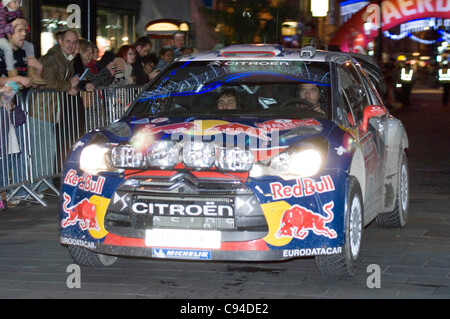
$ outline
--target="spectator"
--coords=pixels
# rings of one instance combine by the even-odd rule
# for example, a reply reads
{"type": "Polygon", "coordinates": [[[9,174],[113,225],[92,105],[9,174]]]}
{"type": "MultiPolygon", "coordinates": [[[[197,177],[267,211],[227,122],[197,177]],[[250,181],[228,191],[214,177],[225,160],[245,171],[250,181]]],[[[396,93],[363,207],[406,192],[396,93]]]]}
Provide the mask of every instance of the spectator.
{"type": "MultiPolygon", "coordinates": [[[[61,164],[56,158],[58,147],[61,154],[68,149],[73,141],[69,141],[64,139],[74,138],[73,133],[68,131],[69,127],[66,125],[68,121],[78,122],[77,113],[74,109],[73,100],[68,98],[61,93],[66,92],[70,95],[74,96],[78,94],[79,77],[73,75],[73,54],[79,38],[74,30],[67,30],[64,34],[59,44],[50,49],[47,54],[40,59],[44,69],[43,76],[47,83],[46,88],[62,92],[58,94],[39,95],[30,106],[29,113],[29,124],[30,132],[33,174],[35,178],[40,178],[57,173],[56,168],[56,164],[61,164]],[[61,142],[56,142],[61,139],[61,142]]],[[[44,182],[38,189],[39,192],[47,188],[44,182]]]]}
{"type": "MultiPolygon", "coordinates": [[[[80,53],[76,55],[73,61],[74,72],[75,76],[80,77],[85,71],[85,70],[89,68],[88,65],[92,60],[93,56],[93,51],[89,41],[81,39],[77,42],[80,48],[80,53]]],[[[80,81],[78,86],[79,88],[87,91],[91,91],[94,89],[94,85],[85,80],[80,81]]]]}
{"type": "MultiPolygon", "coordinates": [[[[13,31],[11,27],[11,22],[18,18],[23,18],[21,11],[19,10],[22,5],[22,1],[18,0],[2,0],[2,4],[0,6],[0,39],[0,48],[4,51],[6,62],[7,69],[10,73],[10,76],[14,76],[18,74],[14,65],[14,61],[12,57],[13,53],[11,48],[8,44],[8,42],[5,38],[6,34],[11,34],[13,31]],[[7,22],[5,25],[5,20],[7,22]]],[[[46,83],[39,73],[38,74],[33,67],[29,67],[28,72],[29,76],[32,77],[34,84],[39,85],[45,85],[46,83]]],[[[29,42],[25,40],[23,47],[21,47],[25,50],[27,58],[28,57],[34,58],[34,46],[29,42]]]]}
{"type": "Polygon", "coordinates": [[[152,48],[152,44],[150,40],[146,35],[137,39],[134,45],[135,50],[136,48],[137,54],[136,61],[133,65],[133,71],[132,75],[136,80],[136,85],[143,85],[147,83],[150,79],[147,74],[143,68],[142,63],[142,59],[147,56],[152,48]]]}
{"type": "Polygon", "coordinates": [[[90,67],[88,67],[92,64],[93,58],[93,47],[91,42],[81,39],[79,41],[80,52],[74,59],[74,73],[81,76],[87,70],[88,70],[85,77],[79,84],[79,88],[86,91],[91,92],[97,87],[106,86],[110,85],[114,80],[114,62],[112,61],[104,68],[99,72],[93,73],[90,67]]]}
{"type": "Polygon", "coordinates": [[[101,59],[97,63],[97,69],[100,71],[106,67],[107,67],[107,65],[114,61],[115,57],[116,59],[116,54],[112,51],[106,51],[103,55],[101,59]]]}
{"type": "Polygon", "coordinates": [[[164,47],[160,50],[159,59],[160,59],[155,69],[159,71],[166,67],[167,65],[173,61],[173,56],[174,58],[173,51],[174,51],[172,47],[164,47]]]}
{"type": "MultiPolygon", "coordinates": [[[[43,67],[36,58],[30,57],[26,59],[26,52],[22,49],[24,45],[27,32],[28,24],[26,20],[22,18],[19,18],[12,21],[10,28],[13,31],[7,35],[9,48],[12,48],[15,73],[17,76],[11,77],[8,79],[22,86],[29,88],[32,83],[32,78],[27,78],[28,72],[28,67],[31,66],[42,73],[43,67]]],[[[2,60],[0,63],[0,76],[6,77],[11,73],[7,70],[6,61],[2,60]]],[[[0,85],[4,86],[6,82],[2,81],[1,80],[0,85]]]]}
{"type": "Polygon", "coordinates": [[[74,74],[73,67],[73,61],[75,49],[78,43],[78,36],[76,32],[72,30],[67,30],[58,45],[51,48],[45,56],[41,57],[41,62],[44,68],[43,76],[47,83],[46,88],[53,89],[58,91],[69,92],[70,95],[76,95],[78,92],[77,86],[79,83],[79,77],[72,75],[74,74]]]}
{"type": "Polygon", "coordinates": [[[135,79],[132,75],[133,68],[133,64],[136,60],[137,52],[135,48],[129,45],[123,45],[119,50],[116,58],[114,61],[116,68],[114,75],[116,79],[116,85],[131,85],[135,84],[135,79]]]}
{"type": "Polygon", "coordinates": [[[99,54],[99,50],[97,44],[94,42],[90,42],[90,45],[93,51],[93,55],[91,61],[86,65],[89,67],[90,71],[93,75],[96,75],[99,71],[98,62],[99,54]]]}
{"type": "MultiPolygon", "coordinates": [[[[7,85],[0,88],[0,93],[2,96],[2,103],[0,103],[0,126],[1,130],[0,151],[0,188],[12,184],[18,183],[25,180],[25,162],[24,164],[25,157],[21,155],[21,146],[23,142],[19,140],[15,129],[21,126],[26,122],[26,115],[20,106],[16,106],[11,100],[13,96],[19,89],[18,84],[14,85],[10,81],[7,85]],[[9,101],[5,101],[4,96],[9,95],[9,101]],[[12,178],[10,181],[10,172],[12,178]]],[[[14,206],[18,204],[19,200],[12,200],[6,204],[9,206],[14,206]]],[[[0,207],[2,210],[6,209],[5,201],[1,201],[0,207]]],[[[6,193],[2,193],[2,199],[6,199],[6,193]]]]}
{"type": "Polygon", "coordinates": [[[154,69],[158,63],[158,59],[155,54],[150,54],[142,58],[141,59],[141,63],[144,70],[147,74],[150,80],[152,80],[158,73],[158,71],[154,69]]]}
{"type": "Polygon", "coordinates": [[[186,55],[193,54],[194,50],[192,47],[188,46],[183,46],[180,51],[181,55],[181,56],[186,55]]]}
{"type": "Polygon", "coordinates": [[[181,56],[181,51],[184,46],[185,46],[186,36],[185,32],[181,31],[177,31],[173,33],[172,38],[173,58],[177,58],[177,57],[181,56]]]}

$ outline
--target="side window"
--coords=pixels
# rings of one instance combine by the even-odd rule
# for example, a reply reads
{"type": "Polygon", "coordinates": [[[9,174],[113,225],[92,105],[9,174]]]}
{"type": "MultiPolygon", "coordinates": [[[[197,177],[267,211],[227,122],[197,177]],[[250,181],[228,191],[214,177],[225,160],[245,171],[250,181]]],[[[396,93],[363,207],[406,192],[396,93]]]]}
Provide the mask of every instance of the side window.
{"type": "Polygon", "coordinates": [[[362,78],[366,86],[369,97],[370,103],[372,105],[383,106],[382,98],[381,98],[380,94],[382,93],[380,85],[369,73],[365,72],[363,68],[359,65],[357,65],[357,68],[362,76],[362,78]]]}
{"type": "Polygon", "coordinates": [[[349,118],[349,122],[352,126],[361,122],[362,120],[364,107],[371,105],[369,100],[363,83],[356,69],[353,64],[349,63],[345,63],[339,68],[340,86],[341,94],[343,95],[345,107],[349,118]]]}

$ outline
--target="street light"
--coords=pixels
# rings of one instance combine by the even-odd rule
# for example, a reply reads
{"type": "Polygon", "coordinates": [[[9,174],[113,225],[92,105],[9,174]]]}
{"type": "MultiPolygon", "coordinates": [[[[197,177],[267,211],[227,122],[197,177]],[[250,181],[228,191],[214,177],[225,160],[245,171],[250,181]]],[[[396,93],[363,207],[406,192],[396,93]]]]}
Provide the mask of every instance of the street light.
{"type": "Polygon", "coordinates": [[[311,8],[312,16],[315,17],[326,17],[329,9],[329,0],[311,0],[311,8]]]}
{"type": "Polygon", "coordinates": [[[318,36],[319,40],[323,41],[324,39],[324,17],[326,17],[328,13],[329,7],[329,0],[311,0],[311,8],[312,16],[314,17],[318,17],[318,36]]]}

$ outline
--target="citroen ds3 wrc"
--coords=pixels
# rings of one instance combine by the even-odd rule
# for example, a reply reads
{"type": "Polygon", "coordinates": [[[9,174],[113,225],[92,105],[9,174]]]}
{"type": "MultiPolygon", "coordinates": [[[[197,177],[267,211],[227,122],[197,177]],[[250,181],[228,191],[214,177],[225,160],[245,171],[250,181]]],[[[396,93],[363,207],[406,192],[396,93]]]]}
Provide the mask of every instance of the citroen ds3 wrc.
{"type": "Polygon", "coordinates": [[[109,266],[120,256],[127,256],[205,261],[278,261],[301,257],[315,257],[318,268],[325,275],[342,277],[355,274],[360,254],[364,227],[374,220],[382,227],[403,227],[407,221],[409,180],[406,152],[408,141],[403,125],[387,111],[376,89],[381,80],[381,71],[368,57],[344,53],[320,51],[308,46],[302,49],[285,49],[276,45],[235,45],[217,51],[203,52],[179,58],[160,72],[118,121],[84,136],[74,145],[65,165],[61,179],[60,220],[60,242],[68,247],[73,258],[80,265],[109,266]]]}

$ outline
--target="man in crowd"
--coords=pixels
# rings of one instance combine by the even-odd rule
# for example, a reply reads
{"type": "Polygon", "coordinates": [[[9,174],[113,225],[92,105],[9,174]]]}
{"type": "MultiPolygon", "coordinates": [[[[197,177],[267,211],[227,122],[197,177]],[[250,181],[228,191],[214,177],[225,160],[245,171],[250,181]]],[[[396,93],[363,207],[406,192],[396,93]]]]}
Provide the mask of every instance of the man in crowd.
{"type": "Polygon", "coordinates": [[[46,55],[41,58],[41,62],[44,68],[43,76],[47,83],[45,88],[52,89],[59,91],[67,92],[71,95],[76,95],[78,91],[79,76],[73,76],[73,62],[74,54],[78,41],[78,36],[76,32],[72,30],[67,30],[59,42],[59,44],[50,49],[46,55]]]}
{"type": "Polygon", "coordinates": [[[149,38],[146,36],[138,38],[134,45],[134,47],[139,55],[136,57],[136,61],[133,66],[132,76],[136,79],[136,85],[143,85],[150,81],[150,79],[148,75],[145,71],[142,64],[142,59],[147,56],[148,56],[152,48],[152,45],[149,38]]]}
{"type": "Polygon", "coordinates": [[[172,44],[174,56],[174,58],[180,57],[182,54],[182,52],[181,52],[185,45],[186,37],[185,32],[181,31],[177,31],[173,33],[172,38],[172,44]]]}
{"type": "MultiPolygon", "coordinates": [[[[67,129],[65,123],[68,119],[77,121],[75,106],[72,100],[67,98],[62,94],[48,93],[50,94],[39,94],[32,97],[32,103],[30,103],[30,117],[29,124],[30,128],[31,148],[33,175],[34,179],[40,179],[45,176],[50,176],[56,173],[57,164],[60,164],[60,160],[57,160],[57,151],[59,147],[61,153],[70,146],[71,141],[57,139],[57,133],[62,138],[66,137],[73,138],[73,133],[62,131],[67,129]]],[[[78,90],[79,76],[73,76],[73,55],[78,42],[78,36],[74,30],[67,30],[59,41],[59,44],[50,49],[46,55],[40,58],[40,62],[43,67],[43,77],[47,83],[43,88],[67,93],[72,96],[77,96],[78,90]]],[[[51,185],[49,181],[45,180],[37,190],[41,191],[47,188],[45,182],[51,185]]]]}

